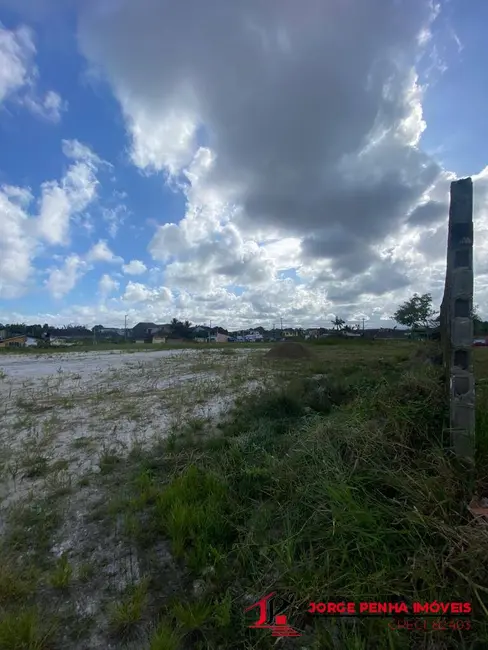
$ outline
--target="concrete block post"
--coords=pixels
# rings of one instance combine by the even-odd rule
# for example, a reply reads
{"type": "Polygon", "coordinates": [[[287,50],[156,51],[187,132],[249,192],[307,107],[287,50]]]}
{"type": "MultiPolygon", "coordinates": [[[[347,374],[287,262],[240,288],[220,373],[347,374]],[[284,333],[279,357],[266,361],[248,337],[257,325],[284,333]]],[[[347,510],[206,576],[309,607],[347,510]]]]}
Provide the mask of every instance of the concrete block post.
{"type": "Polygon", "coordinates": [[[475,390],[472,355],[473,333],[473,190],[471,177],[451,182],[451,200],[450,204],[445,291],[441,311],[441,333],[448,390],[451,445],[457,456],[474,463],[475,449],[475,390]]]}

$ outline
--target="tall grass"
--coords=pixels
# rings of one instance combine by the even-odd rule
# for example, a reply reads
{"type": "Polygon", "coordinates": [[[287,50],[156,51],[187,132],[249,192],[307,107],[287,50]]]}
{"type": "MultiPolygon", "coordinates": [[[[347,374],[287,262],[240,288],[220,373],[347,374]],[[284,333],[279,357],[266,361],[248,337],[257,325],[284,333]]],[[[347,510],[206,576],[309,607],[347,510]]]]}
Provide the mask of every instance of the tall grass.
{"type": "Polygon", "coordinates": [[[188,591],[178,594],[180,604],[206,613],[197,628],[185,625],[168,606],[166,624],[187,629],[182,648],[272,648],[275,641],[269,632],[250,630],[244,607],[273,590],[292,603],[287,615],[294,626],[302,630],[301,646],[313,648],[440,649],[470,647],[475,634],[487,646],[488,577],[487,532],[469,520],[465,507],[471,493],[462,467],[449,460],[442,446],[444,392],[438,369],[405,360],[371,362],[369,369],[351,364],[319,378],[297,378],[285,387],[242,402],[218,435],[172,441],[171,451],[162,445],[138,466],[130,490],[128,507],[141,526],[131,526],[130,534],[142,549],[169,538],[173,555],[184,564],[189,576],[205,585],[199,596],[188,596],[188,591]],[[472,632],[391,631],[384,619],[329,619],[307,615],[308,602],[331,600],[472,601],[475,611],[472,632]],[[225,596],[230,604],[226,616],[215,616],[225,596]]]}

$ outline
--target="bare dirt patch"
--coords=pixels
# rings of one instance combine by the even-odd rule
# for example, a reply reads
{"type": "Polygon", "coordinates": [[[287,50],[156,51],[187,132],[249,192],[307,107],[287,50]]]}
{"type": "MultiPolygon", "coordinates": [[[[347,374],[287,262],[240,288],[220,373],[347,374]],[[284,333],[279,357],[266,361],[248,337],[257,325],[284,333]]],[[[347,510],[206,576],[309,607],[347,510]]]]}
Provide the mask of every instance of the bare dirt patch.
{"type": "Polygon", "coordinates": [[[316,357],[310,349],[301,343],[292,341],[286,342],[286,341],[279,344],[264,355],[269,359],[314,359],[316,357]]]}

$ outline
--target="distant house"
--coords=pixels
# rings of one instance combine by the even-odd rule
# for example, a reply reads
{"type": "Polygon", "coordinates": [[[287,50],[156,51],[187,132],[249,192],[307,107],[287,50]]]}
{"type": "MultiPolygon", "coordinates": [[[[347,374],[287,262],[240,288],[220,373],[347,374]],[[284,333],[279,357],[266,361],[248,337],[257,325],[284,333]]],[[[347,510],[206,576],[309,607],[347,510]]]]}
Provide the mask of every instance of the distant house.
{"type": "Polygon", "coordinates": [[[219,343],[228,342],[229,337],[228,335],[218,332],[214,335],[210,336],[210,339],[209,337],[210,342],[215,342],[219,343]]]}
{"type": "Polygon", "coordinates": [[[27,336],[15,336],[4,339],[0,342],[0,347],[4,348],[11,347],[24,347],[26,342],[27,336]]]}
{"type": "Polygon", "coordinates": [[[16,336],[7,338],[0,341],[0,347],[3,348],[11,347],[13,348],[37,346],[37,339],[25,335],[16,336]]]}
{"type": "Polygon", "coordinates": [[[298,336],[300,335],[300,331],[296,329],[292,328],[288,328],[283,330],[283,336],[284,338],[288,338],[298,336]]]}
{"type": "Polygon", "coordinates": [[[320,329],[318,328],[311,328],[306,331],[305,336],[306,338],[313,339],[318,338],[320,334],[320,329]]]}
{"type": "Polygon", "coordinates": [[[251,333],[245,335],[244,338],[247,342],[259,342],[263,340],[263,335],[259,332],[249,332],[251,333]]]}
{"type": "Polygon", "coordinates": [[[123,336],[125,335],[125,328],[103,327],[103,326],[96,329],[96,333],[97,337],[123,336]]]}
{"type": "Polygon", "coordinates": [[[158,325],[155,323],[137,323],[130,331],[131,339],[144,339],[149,336],[153,336],[157,334],[163,336],[167,336],[171,331],[171,325],[158,325]]]}
{"type": "Polygon", "coordinates": [[[152,322],[140,322],[132,328],[131,333],[131,338],[136,339],[144,339],[147,337],[157,333],[162,327],[152,322]]]}

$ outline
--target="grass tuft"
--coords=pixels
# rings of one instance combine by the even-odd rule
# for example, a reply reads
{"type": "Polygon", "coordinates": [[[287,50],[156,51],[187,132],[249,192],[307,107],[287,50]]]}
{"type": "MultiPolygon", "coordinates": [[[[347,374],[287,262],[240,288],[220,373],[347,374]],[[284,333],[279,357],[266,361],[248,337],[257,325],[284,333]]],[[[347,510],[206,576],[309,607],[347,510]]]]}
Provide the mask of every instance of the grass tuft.
{"type": "Polygon", "coordinates": [[[122,600],[112,605],[110,609],[110,627],[113,634],[122,638],[127,638],[135,631],[143,619],[144,614],[148,599],[148,580],[143,580],[138,584],[130,587],[122,600]]]}
{"type": "Polygon", "coordinates": [[[32,608],[9,613],[0,611],[0,647],[3,650],[50,650],[52,641],[56,627],[55,623],[42,616],[37,609],[32,608]]]}
{"type": "Polygon", "coordinates": [[[66,589],[70,585],[73,573],[73,569],[68,559],[67,554],[63,553],[59,559],[57,560],[55,568],[51,574],[49,580],[51,586],[57,589],[66,589]]]}

